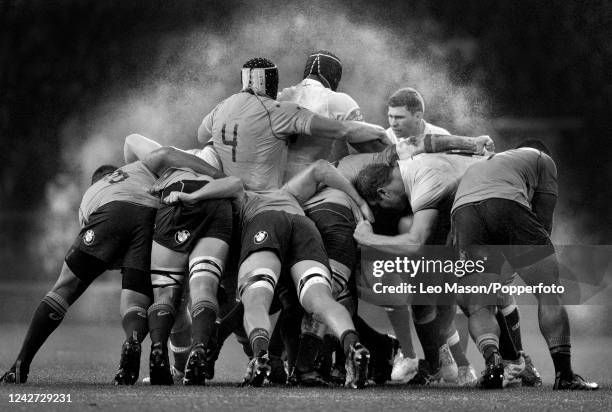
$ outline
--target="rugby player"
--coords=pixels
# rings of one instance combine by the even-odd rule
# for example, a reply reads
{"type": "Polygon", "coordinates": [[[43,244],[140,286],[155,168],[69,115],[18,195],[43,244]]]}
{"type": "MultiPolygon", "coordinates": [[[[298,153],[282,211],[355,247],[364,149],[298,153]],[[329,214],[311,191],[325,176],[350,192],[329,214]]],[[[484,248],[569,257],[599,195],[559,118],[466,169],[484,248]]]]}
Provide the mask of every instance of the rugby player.
{"type": "Polygon", "coordinates": [[[406,87],[398,90],[391,95],[388,101],[388,117],[389,127],[386,131],[387,136],[392,143],[397,143],[402,139],[425,134],[446,135],[451,134],[445,129],[426,122],[423,117],[425,110],[424,100],[420,93],[415,89],[410,87],[406,87]]]}
{"type": "Polygon", "coordinates": [[[198,139],[202,144],[211,140],[222,162],[224,172],[228,175],[240,177],[244,183],[247,190],[272,190],[280,187],[286,170],[288,145],[291,137],[295,135],[317,136],[321,138],[347,140],[352,143],[377,140],[386,141],[386,135],[382,127],[355,121],[340,121],[326,118],[316,114],[292,102],[276,102],[278,86],[278,68],[266,58],[255,58],[246,62],[242,69],[242,90],[226,99],[215,107],[204,119],[198,130],[198,139]]]}
{"type": "Polygon", "coordinates": [[[238,177],[225,177],[215,180],[208,176],[199,174],[188,168],[172,168],[166,170],[151,190],[161,194],[162,202],[156,216],[151,257],[151,274],[155,300],[149,309],[149,322],[151,342],[150,369],[150,383],[170,385],[173,381],[168,358],[167,341],[174,322],[174,316],[180,302],[185,275],[188,269],[189,277],[189,295],[191,303],[192,335],[192,346],[185,368],[184,385],[204,385],[205,352],[215,326],[218,310],[217,291],[223,272],[232,234],[232,206],[229,197],[243,186],[238,177]],[[196,191],[207,186],[207,197],[193,201],[196,191]]]}
{"type": "MultiPolygon", "coordinates": [[[[356,179],[356,188],[372,207],[394,210],[411,217],[411,224],[404,233],[389,236],[374,233],[371,225],[361,222],[356,229],[355,238],[358,243],[386,253],[394,253],[400,255],[413,255],[419,253],[425,244],[438,245],[445,245],[450,228],[450,205],[459,180],[468,166],[482,158],[478,156],[468,156],[445,154],[421,154],[405,160],[399,160],[394,166],[386,165],[371,165],[360,171],[356,179]]],[[[454,311],[447,306],[414,306],[416,328],[433,378],[466,385],[475,383],[476,378],[474,371],[457,341],[454,323],[454,311]],[[453,337],[454,354],[449,353],[448,340],[453,337]],[[461,366],[459,372],[452,358],[461,366]]],[[[412,368],[418,368],[418,362],[414,362],[412,368]]],[[[426,377],[421,383],[427,383],[430,377],[426,377]]]]}
{"type": "MultiPolygon", "coordinates": [[[[357,304],[350,291],[349,282],[355,263],[356,246],[352,237],[355,225],[355,219],[349,205],[350,201],[343,192],[329,188],[314,199],[306,203],[304,208],[307,217],[314,221],[321,235],[330,260],[334,295],[356,318],[357,304]]],[[[297,85],[284,89],[279,93],[278,100],[292,102],[328,119],[363,121],[359,105],[348,94],[337,91],[342,74],[342,62],[337,56],[326,50],[319,50],[309,55],[306,61],[302,81],[297,85]]],[[[379,152],[388,146],[379,140],[361,143],[349,142],[345,139],[328,138],[314,133],[310,136],[297,135],[289,147],[287,170],[284,177],[284,183],[320,159],[335,162],[349,154],[349,145],[360,151],[379,152]]],[[[321,381],[322,377],[333,377],[343,382],[344,361],[341,349],[336,352],[334,371],[322,370],[323,376],[315,370],[316,356],[324,356],[320,352],[326,327],[312,319],[304,319],[296,363],[291,348],[287,347],[289,369],[292,373],[291,379],[293,383],[312,385],[326,383],[321,381]]],[[[373,364],[387,365],[394,356],[398,345],[393,337],[376,332],[361,319],[354,319],[360,335],[369,341],[373,364]]],[[[290,328],[297,320],[281,314],[276,328],[290,328]]],[[[281,335],[288,341],[293,341],[286,336],[289,332],[282,332],[273,334],[273,339],[281,335]]],[[[331,348],[326,345],[325,356],[331,358],[331,348]]],[[[333,340],[330,336],[324,341],[333,344],[333,340]]],[[[270,355],[274,365],[275,359],[271,351],[270,355]]],[[[380,370],[381,366],[370,369],[380,370]]],[[[317,363],[325,365],[326,361],[317,363]]],[[[299,315],[300,311],[292,311],[299,315]]]]}
{"type": "MultiPolygon", "coordinates": [[[[466,284],[486,284],[500,278],[501,267],[505,260],[516,270],[527,285],[543,283],[549,285],[559,280],[559,270],[555,250],[550,239],[553,221],[553,214],[558,195],[556,165],[541,141],[525,141],[515,149],[496,154],[470,167],[462,178],[457,190],[452,208],[452,223],[453,243],[461,259],[485,260],[485,272],[466,275],[459,282],[466,284]]],[[[538,294],[538,318],[541,332],[548,345],[555,369],[555,381],[553,389],[591,390],[599,388],[597,383],[587,381],[573,372],[571,362],[570,326],[567,313],[558,294],[538,294]]],[[[482,381],[483,388],[502,388],[504,379],[504,368],[499,351],[499,327],[495,317],[496,307],[488,302],[476,301],[460,295],[460,303],[469,317],[470,332],[485,360],[486,368],[482,381]]]]}
{"type": "Polygon", "coordinates": [[[250,362],[244,384],[262,386],[270,370],[268,352],[270,329],[269,310],[277,283],[287,281],[287,275],[291,276],[300,302],[304,309],[329,326],[342,343],[346,356],[347,375],[346,386],[357,388],[366,385],[369,352],[360,344],[348,311],[333,299],[331,289],[331,278],[328,267],[328,260],[320,236],[313,223],[304,216],[301,204],[315,193],[319,183],[346,191],[356,203],[364,215],[371,220],[371,213],[367,205],[348,181],[344,178],[327,161],[318,161],[284,185],[282,189],[270,192],[246,192],[241,219],[243,223],[241,261],[238,278],[239,296],[244,306],[244,326],[249,338],[254,357],[250,362]],[[283,269],[286,275],[280,276],[283,269]]]}
{"type": "Polygon", "coordinates": [[[183,163],[185,159],[172,153],[158,154],[149,159],[132,163],[118,169],[112,166],[102,166],[92,175],[92,184],[84,194],[79,210],[81,229],[65,258],[58,280],[36,309],[18,357],[13,366],[4,374],[0,380],[7,383],[25,383],[33,358],[47,338],[60,324],[69,308],[98,276],[107,270],[120,267],[122,274],[121,312],[122,324],[126,337],[122,350],[120,365],[114,380],[114,384],[134,384],[138,377],[140,357],[140,344],[148,332],[146,313],[151,301],[152,291],[149,272],[151,244],[154,219],[159,203],[158,199],[145,191],[157,178],[153,171],[178,163],[183,163]]]}

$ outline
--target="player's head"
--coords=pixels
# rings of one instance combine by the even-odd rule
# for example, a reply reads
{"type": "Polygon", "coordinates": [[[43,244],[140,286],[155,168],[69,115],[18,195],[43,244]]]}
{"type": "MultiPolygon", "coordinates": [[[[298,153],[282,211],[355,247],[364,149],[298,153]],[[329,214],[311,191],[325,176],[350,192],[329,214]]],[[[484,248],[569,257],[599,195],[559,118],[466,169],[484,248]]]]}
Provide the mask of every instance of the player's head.
{"type": "Polygon", "coordinates": [[[265,58],[259,57],[248,60],[242,67],[241,74],[242,86],[243,90],[249,89],[256,93],[263,94],[275,100],[277,96],[279,79],[277,66],[271,61],[265,58]]]}
{"type": "Polygon", "coordinates": [[[102,165],[95,170],[92,175],[91,184],[93,184],[104,177],[105,176],[112,173],[119,168],[113,165],[102,165]]]}
{"type": "Polygon", "coordinates": [[[552,156],[549,148],[545,144],[542,140],[536,138],[532,138],[530,139],[526,139],[520,142],[515,148],[527,147],[534,148],[550,156],[552,156]]]}
{"type": "Polygon", "coordinates": [[[309,55],[305,66],[303,78],[306,78],[310,76],[317,76],[324,86],[336,92],[342,75],[342,65],[340,59],[331,52],[324,50],[320,50],[309,55]]]}
{"type": "Polygon", "coordinates": [[[415,88],[407,87],[398,90],[392,94],[388,101],[388,118],[389,124],[397,137],[407,137],[419,134],[424,112],[424,102],[420,93],[415,88]]]}
{"type": "Polygon", "coordinates": [[[405,209],[407,205],[407,198],[402,179],[397,166],[391,166],[379,164],[370,165],[360,171],[356,177],[355,186],[360,195],[367,201],[370,206],[401,211],[405,209]]]}

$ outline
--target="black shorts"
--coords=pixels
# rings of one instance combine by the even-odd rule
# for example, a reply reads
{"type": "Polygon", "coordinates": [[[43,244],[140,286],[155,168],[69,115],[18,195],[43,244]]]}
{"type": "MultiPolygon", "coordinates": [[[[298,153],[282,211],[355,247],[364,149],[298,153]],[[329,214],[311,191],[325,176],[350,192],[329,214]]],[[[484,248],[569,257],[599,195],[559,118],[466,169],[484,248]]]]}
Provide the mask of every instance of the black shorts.
{"type": "Polygon", "coordinates": [[[89,216],[88,222],[81,230],[67,256],[71,254],[73,247],[106,263],[109,269],[122,267],[136,269],[147,273],[150,269],[150,256],[154,222],[157,209],[145,206],[119,201],[113,201],[102,206],[89,216]]]}
{"type": "Polygon", "coordinates": [[[519,203],[512,200],[494,198],[464,205],[452,213],[452,230],[453,244],[461,259],[484,260],[486,272],[500,273],[504,258],[516,269],[531,265],[556,252],[548,234],[533,212],[519,203]]]}
{"type": "Polygon", "coordinates": [[[356,224],[352,211],[347,207],[342,205],[331,203],[321,203],[307,210],[306,214],[315,224],[322,238],[324,246],[329,258],[337,261],[346,266],[353,272],[356,259],[356,243],[353,236],[356,224]]]}
{"type": "MultiPolygon", "coordinates": [[[[155,220],[155,229],[153,238],[156,242],[169,249],[181,253],[189,253],[198,240],[204,238],[216,238],[230,244],[232,233],[232,210],[231,199],[212,199],[190,204],[162,205],[158,211],[155,220]]],[[[162,198],[166,196],[172,191],[182,191],[190,193],[205,185],[206,181],[182,181],[173,183],[163,191],[162,198]]]]}
{"type": "Polygon", "coordinates": [[[314,223],[306,217],[281,211],[266,211],[255,216],[251,221],[247,222],[242,232],[240,264],[251,254],[259,251],[268,250],[275,252],[278,256],[283,267],[288,269],[300,261],[309,260],[314,260],[329,268],[328,258],[324,248],[322,239],[314,223]]]}

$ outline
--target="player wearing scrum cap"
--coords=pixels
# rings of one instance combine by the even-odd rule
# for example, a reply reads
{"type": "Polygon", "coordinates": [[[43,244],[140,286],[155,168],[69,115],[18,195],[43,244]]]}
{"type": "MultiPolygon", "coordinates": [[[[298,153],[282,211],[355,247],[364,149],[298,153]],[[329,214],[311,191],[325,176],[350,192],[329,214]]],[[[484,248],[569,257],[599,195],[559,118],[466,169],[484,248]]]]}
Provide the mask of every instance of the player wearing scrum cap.
{"type": "Polygon", "coordinates": [[[212,140],[214,146],[221,159],[224,171],[227,175],[240,177],[248,190],[262,190],[275,189],[281,186],[287,163],[287,148],[291,135],[314,135],[330,139],[347,139],[351,142],[360,142],[387,139],[382,127],[351,121],[341,121],[329,119],[316,114],[294,103],[276,101],[278,85],[278,70],[275,64],[264,58],[254,58],[245,63],[241,71],[242,77],[242,90],[226,99],[215,107],[204,119],[198,130],[198,139],[202,144],[212,140]]]}

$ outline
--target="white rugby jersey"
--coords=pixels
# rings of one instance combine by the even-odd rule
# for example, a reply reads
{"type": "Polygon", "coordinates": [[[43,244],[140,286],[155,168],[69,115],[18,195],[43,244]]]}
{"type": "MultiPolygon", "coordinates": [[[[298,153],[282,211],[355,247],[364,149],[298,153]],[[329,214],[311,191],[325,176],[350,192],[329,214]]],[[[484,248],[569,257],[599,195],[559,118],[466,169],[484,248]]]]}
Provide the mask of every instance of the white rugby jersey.
{"type": "MultiPolygon", "coordinates": [[[[292,102],[306,108],[323,117],[338,120],[351,120],[364,121],[358,104],[347,94],[333,91],[323,86],[319,81],[311,79],[305,79],[297,85],[283,89],[278,96],[278,100],[292,102]]],[[[284,183],[318,159],[324,159],[333,163],[348,154],[348,146],[346,141],[312,136],[299,135],[295,141],[291,143],[289,150],[287,168],[284,178],[284,183]]]]}
{"type": "Polygon", "coordinates": [[[450,154],[425,153],[403,160],[399,160],[398,164],[407,197],[411,206],[413,213],[426,209],[450,209],[453,200],[460,180],[469,167],[485,158],[481,156],[469,156],[450,154]]]}
{"type": "MultiPolygon", "coordinates": [[[[423,133],[424,134],[450,135],[450,133],[445,129],[426,122],[423,119],[425,126],[423,133]]],[[[387,136],[392,144],[396,144],[404,138],[399,138],[395,135],[394,131],[389,127],[386,131],[387,136]]]]}

